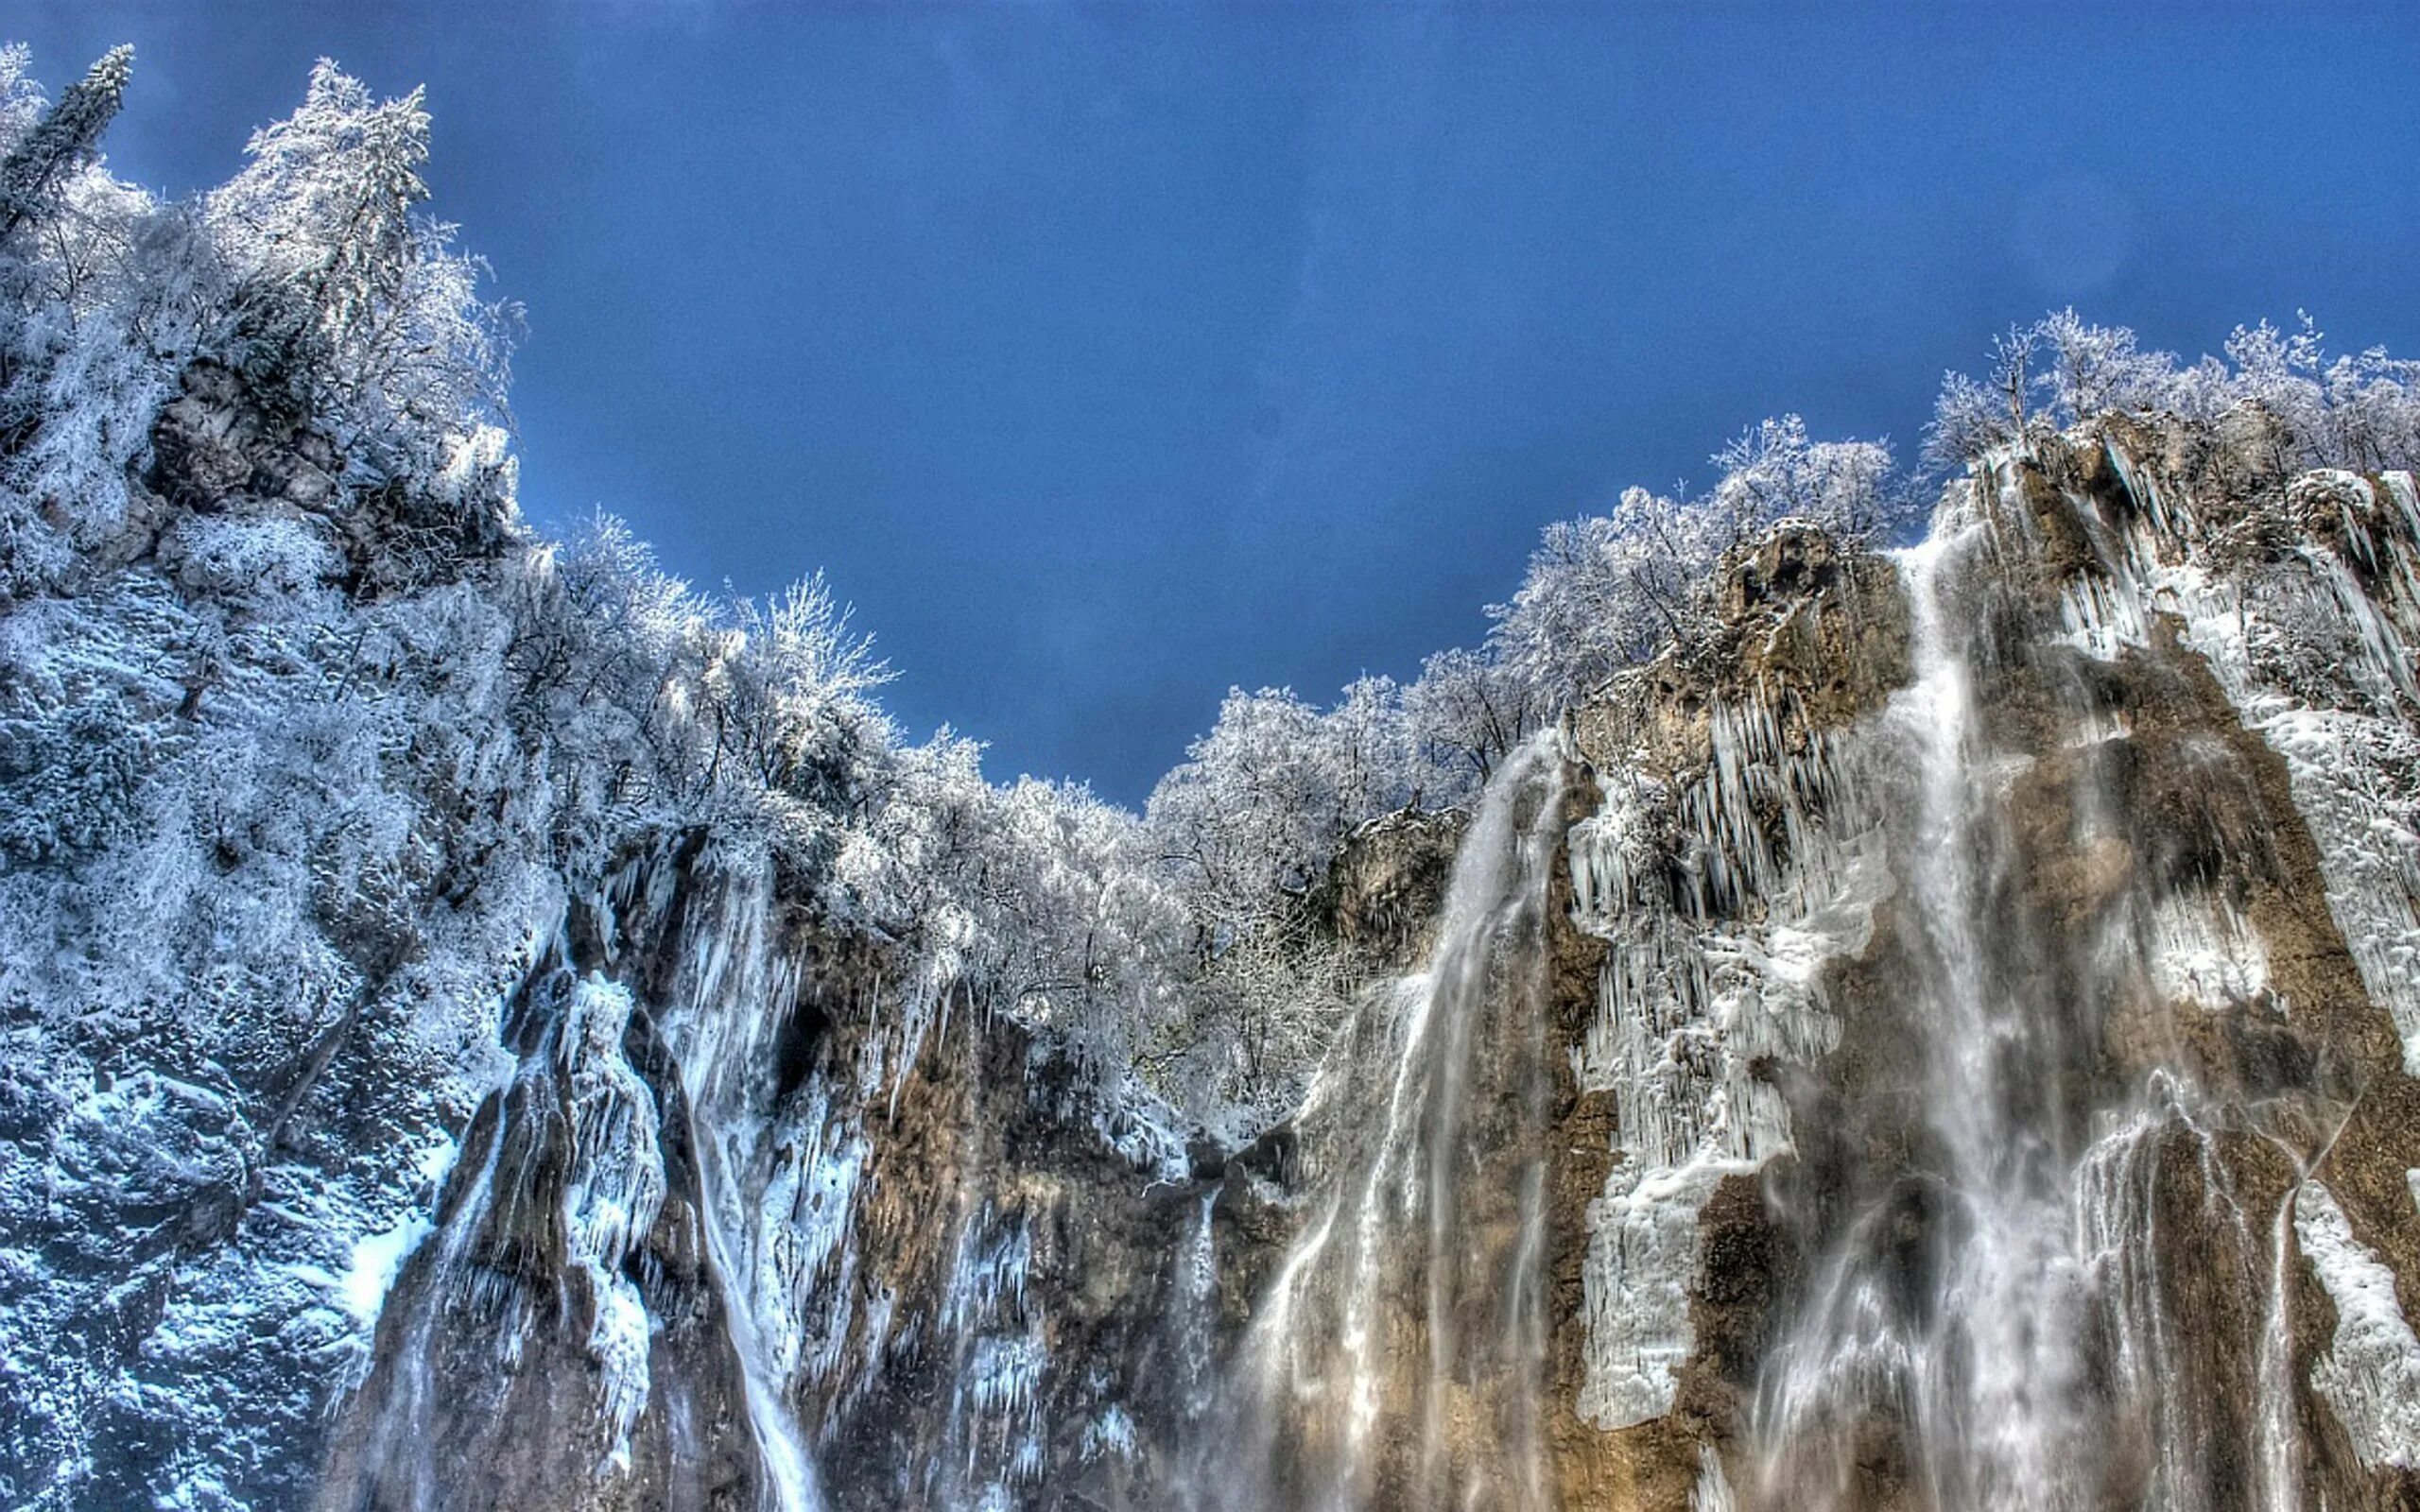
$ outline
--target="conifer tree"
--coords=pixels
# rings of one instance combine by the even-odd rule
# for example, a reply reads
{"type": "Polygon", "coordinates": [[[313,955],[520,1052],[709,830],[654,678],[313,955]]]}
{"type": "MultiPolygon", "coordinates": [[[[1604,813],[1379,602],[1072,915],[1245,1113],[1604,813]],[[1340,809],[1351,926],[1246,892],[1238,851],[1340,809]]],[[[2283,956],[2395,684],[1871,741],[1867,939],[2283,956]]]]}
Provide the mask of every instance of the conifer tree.
{"type": "Polygon", "coordinates": [[[271,334],[287,343],[316,335],[339,348],[401,296],[417,251],[412,209],[428,197],[420,171],[428,155],[429,123],[419,89],[400,99],[377,102],[364,85],[323,58],[315,65],[301,107],[290,117],[256,131],[247,146],[251,162],[211,199],[211,215],[251,271],[260,301],[280,307],[265,323],[287,327],[271,334]]]}
{"type": "Polygon", "coordinates": [[[78,82],[69,88],[0,164],[0,240],[53,212],[71,175],[95,159],[99,139],[120,107],[134,58],[132,46],[122,44],[103,55],[78,82]]]}

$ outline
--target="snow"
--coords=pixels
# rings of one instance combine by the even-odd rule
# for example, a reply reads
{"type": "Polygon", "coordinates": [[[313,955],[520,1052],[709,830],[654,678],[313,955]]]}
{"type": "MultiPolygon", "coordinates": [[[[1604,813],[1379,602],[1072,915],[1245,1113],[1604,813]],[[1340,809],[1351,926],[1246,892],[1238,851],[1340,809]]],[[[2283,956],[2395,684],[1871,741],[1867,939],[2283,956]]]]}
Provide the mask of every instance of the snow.
{"type": "Polygon", "coordinates": [[[341,1280],[331,1278],[346,1307],[366,1330],[373,1328],[387,1295],[403,1263],[433,1227],[426,1214],[414,1212],[390,1228],[354,1242],[351,1264],[341,1280]]]}
{"type": "Polygon", "coordinates": [[[854,1238],[856,1205],[872,1144],[862,1128],[831,1102],[831,1091],[819,1074],[781,1121],[774,1167],[758,1206],[762,1237],[755,1288],[762,1297],[786,1300],[766,1323],[785,1373],[803,1369],[809,1380],[828,1381],[853,1362],[847,1355],[857,1260],[854,1238]]]}
{"type": "Polygon", "coordinates": [[[608,1465],[625,1472],[630,1467],[630,1433],[650,1394],[649,1357],[652,1324],[636,1286],[593,1259],[582,1258],[576,1262],[587,1274],[595,1302],[595,1315],[587,1341],[588,1351],[600,1366],[599,1410],[609,1434],[608,1465]]]}
{"type": "Polygon", "coordinates": [[[653,1092],[624,1057],[622,1042],[634,1004],[629,988],[593,973],[574,985],[558,1042],[562,1072],[566,1075],[573,1137],[572,1161],[562,1198],[567,1237],[573,1259],[616,1269],[653,1224],[666,1195],[653,1092]]]}
{"type": "Polygon", "coordinates": [[[2420,1342],[2398,1304],[2394,1273],[2354,1235],[2344,1212],[2327,1188],[2316,1179],[2306,1181],[2295,1200],[2294,1228],[2302,1250],[2334,1304],[2339,1321],[2328,1352],[2311,1366],[2311,1384],[2336,1414],[2364,1467],[2420,1469],[2420,1342]]]}
{"type": "Polygon", "coordinates": [[[586,1274],[594,1313],[587,1343],[599,1370],[600,1413],[608,1428],[608,1465],[628,1469],[630,1431],[648,1400],[650,1319],[637,1287],[623,1271],[631,1253],[652,1227],[667,1194],[653,1092],[627,1061],[621,1046],[634,1005],[629,988],[593,972],[571,986],[558,1041],[560,1071],[567,1078],[573,1138],[572,1161],[562,1198],[568,1262],[586,1274]]]}

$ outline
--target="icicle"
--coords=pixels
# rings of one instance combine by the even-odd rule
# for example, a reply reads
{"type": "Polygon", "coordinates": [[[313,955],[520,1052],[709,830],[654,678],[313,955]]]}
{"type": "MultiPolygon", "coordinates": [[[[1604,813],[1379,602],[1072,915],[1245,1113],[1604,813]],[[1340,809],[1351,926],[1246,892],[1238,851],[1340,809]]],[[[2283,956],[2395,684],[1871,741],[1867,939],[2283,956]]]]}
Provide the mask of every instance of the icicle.
{"type": "Polygon", "coordinates": [[[1786,1106],[1757,1064],[1770,1057],[1811,1064],[1835,1044],[1839,1029],[1822,996],[1825,963],[1864,950],[1876,905],[1891,887],[1872,817],[1841,772],[1836,744],[1820,735],[1789,751],[1775,699],[1763,694],[1709,710],[1710,762],[1705,776],[1681,792],[1677,804],[1709,885],[1678,913],[1633,896],[1632,875],[1655,853],[1654,789],[1623,773],[1600,777],[1607,801],[1571,833],[1576,923],[1610,942],[1599,980],[1599,1010],[1571,1057],[1581,1088],[1613,1093],[1620,1160],[1586,1213],[1590,1239],[1582,1273],[1585,1371],[1577,1408],[1584,1419],[1608,1430],[1644,1421],[1670,1410],[1677,1368],[1695,1349],[1688,1294],[1700,1268],[1698,1214],[1723,1176],[1751,1172],[1791,1145],[1786,1106]],[[1784,845],[1777,854],[1766,828],[1775,807],[1784,845]]]}
{"type": "Polygon", "coordinates": [[[2394,1274],[2355,1237],[2341,1207],[2325,1186],[2314,1179],[2304,1181],[2294,1204],[2294,1228],[2303,1251],[2335,1306],[2339,1320],[2329,1350],[2312,1367],[2311,1385],[2335,1412],[2363,1466],[2420,1469],[2420,1342],[2397,1303],[2394,1274]]]}

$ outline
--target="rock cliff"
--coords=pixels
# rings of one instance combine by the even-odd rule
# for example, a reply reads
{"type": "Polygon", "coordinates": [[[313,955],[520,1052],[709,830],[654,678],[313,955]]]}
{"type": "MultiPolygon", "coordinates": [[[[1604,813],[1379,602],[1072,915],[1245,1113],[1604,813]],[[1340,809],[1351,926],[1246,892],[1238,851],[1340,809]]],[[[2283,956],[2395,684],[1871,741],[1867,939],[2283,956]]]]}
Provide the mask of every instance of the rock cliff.
{"type": "MultiPolygon", "coordinates": [[[[751,1505],[767,1478],[721,1298],[752,1286],[773,1387],[828,1503],[1102,1507],[1425,1503],[1442,1488],[1505,1506],[2401,1506],[2418,1494],[2420,1360],[2401,1305],[2420,1273],[2413,1019],[2404,1009],[2412,925],[2411,486],[2402,474],[2270,476],[2159,426],[2117,422],[2004,453],[1949,490],[1928,545],[1892,558],[1789,524],[1727,559],[1710,633],[1611,683],[1546,739],[1526,796],[1479,824],[1395,817],[1357,834],[1312,902],[1374,979],[1421,968],[1409,989],[1373,987],[1303,1115],[1241,1151],[1150,1147],[1015,1026],[961,1017],[877,1098],[850,1083],[862,1031],[840,1006],[878,961],[818,961],[778,1033],[751,1047],[742,1109],[769,1125],[741,1178],[746,1280],[710,1263],[693,1090],[666,1041],[698,943],[669,916],[577,923],[509,1012],[523,1067],[478,1117],[456,1171],[518,1170],[512,1203],[472,1193],[438,1208],[441,1232],[486,1202],[480,1231],[420,1248],[402,1274],[322,1480],[333,1505],[751,1505]],[[582,1170],[581,1056],[636,1079],[662,1175],[624,1265],[647,1331],[642,1395],[618,1420],[596,1340],[611,1311],[562,1218],[582,1170]],[[1455,848],[1509,847],[1478,910],[1446,905],[1455,848]],[[431,1491],[393,1441],[493,1472],[431,1491]],[[577,1036],[586,984],[619,984],[611,1036],[577,1036]]],[[[632,896],[689,896],[691,874],[632,896]]]]}

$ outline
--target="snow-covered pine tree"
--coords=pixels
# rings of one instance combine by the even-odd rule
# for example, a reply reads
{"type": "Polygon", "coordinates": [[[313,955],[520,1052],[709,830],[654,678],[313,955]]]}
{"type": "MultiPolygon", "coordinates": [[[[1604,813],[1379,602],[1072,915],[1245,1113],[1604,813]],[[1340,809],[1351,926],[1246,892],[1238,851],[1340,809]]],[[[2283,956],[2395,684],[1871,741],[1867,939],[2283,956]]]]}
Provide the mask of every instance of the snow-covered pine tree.
{"type": "Polygon", "coordinates": [[[384,479],[441,471],[481,420],[501,418],[514,310],[477,298],[484,265],[453,249],[454,228],[417,213],[429,193],[421,174],[429,151],[429,121],[421,89],[382,102],[362,83],[323,59],[314,68],[302,104],[292,115],[253,134],[245,169],[205,200],[204,215],[240,283],[232,340],[255,388],[286,395],[298,411],[327,425],[353,458],[384,479]]]}
{"type": "Polygon", "coordinates": [[[250,277],[251,312],[265,334],[290,344],[317,335],[337,348],[401,293],[413,247],[412,209],[428,196],[420,172],[428,156],[428,122],[420,90],[399,100],[376,101],[365,86],[322,58],[312,72],[303,102],[290,117],[257,130],[248,144],[249,164],[210,198],[211,216],[250,277]]]}
{"type": "Polygon", "coordinates": [[[0,164],[0,242],[57,212],[67,181],[77,170],[95,160],[99,138],[119,110],[135,57],[132,46],[120,44],[95,62],[82,79],[69,87],[0,164]]]}

